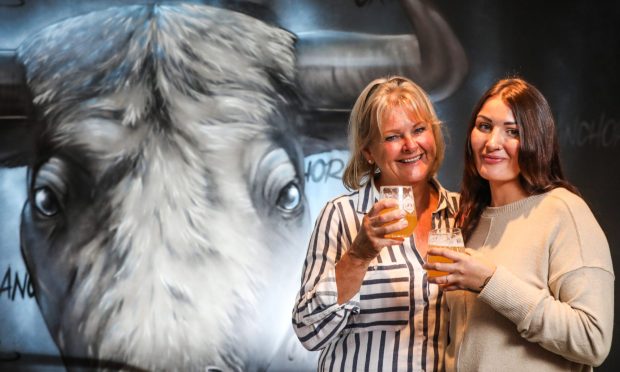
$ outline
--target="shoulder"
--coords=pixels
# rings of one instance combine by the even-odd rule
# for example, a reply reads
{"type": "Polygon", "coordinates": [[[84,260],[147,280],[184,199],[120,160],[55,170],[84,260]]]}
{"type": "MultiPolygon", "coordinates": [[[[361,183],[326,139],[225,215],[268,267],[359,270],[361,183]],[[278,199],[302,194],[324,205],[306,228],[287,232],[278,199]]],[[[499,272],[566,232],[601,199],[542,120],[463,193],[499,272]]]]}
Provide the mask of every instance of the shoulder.
{"type": "Polygon", "coordinates": [[[554,242],[563,248],[562,254],[568,253],[571,247],[579,249],[572,254],[581,257],[583,266],[600,267],[613,273],[608,243],[605,234],[584,199],[564,188],[557,188],[543,195],[540,204],[546,214],[548,221],[555,225],[554,242]]]}
{"type": "Polygon", "coordinates": [[[578,230],[585,228],[593,227],[600,228],[594,215],[584,199],[568,190],[560,187],[552,190],[539,196],[534,204],[537,210],[547,216],[550,220],[555,221],[573,226],[578,230]]]}
{"type": "Polygon", "coordinates": [[[350,203],[356,204],[360,194],[361,189],[357,189],[349,193],[339,195],[327,201],[326,206],[336,206],[344,204],[352,204],[350,203]]]}
{"type": "Polygon", "coordinates": [[[543,207],[548,208],[555,213],[566,213],[572,215],[576,215],[584,213],[589,217],[594,218],[593,214],[584,199],[570,191],[562,187],[558,187],[542,195],[540,205],[543,207]]]}
{"type": "Polygon", "coordinates": [[[550,198],[561,200],[565,202],[572,203],[581,203],[585,204],[585,201],[581,197],[565,188],[561,187],[558,187],[546,193],[546,195],[550,198]]]}
{"type": "Polygon", "coordinates": [[[327,201],[325,205],[322,210],[321,215],[326,215],[335,213],[338,215],[342,214],[346,216],[356,211],[358,202],[360,195],[361,189],[358,189],[346,194],[342,194],[331,199],[327,201]]]}

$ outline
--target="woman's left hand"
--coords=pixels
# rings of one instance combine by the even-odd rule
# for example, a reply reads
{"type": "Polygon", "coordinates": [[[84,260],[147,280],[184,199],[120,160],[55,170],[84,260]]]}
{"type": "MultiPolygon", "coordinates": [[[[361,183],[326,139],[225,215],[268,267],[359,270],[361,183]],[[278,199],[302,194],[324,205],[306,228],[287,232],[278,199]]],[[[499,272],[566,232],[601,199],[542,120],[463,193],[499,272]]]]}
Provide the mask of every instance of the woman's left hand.
{"type": "Polygon", "coordinates": [[[453,261],[453,263],[426,263],[422,266],[427,270],[434,270],[448,272],[448,275],[437,277],[429,277],[427,281],[440,285],[444,291],[459,290],[469,290],[475,292],[480,292],[494,273],[497,266],[486,259],[478,252],[471,249],[465,249],[464,253],[442,248],[429,248],[427,255],[442,256],[453,261]]]}

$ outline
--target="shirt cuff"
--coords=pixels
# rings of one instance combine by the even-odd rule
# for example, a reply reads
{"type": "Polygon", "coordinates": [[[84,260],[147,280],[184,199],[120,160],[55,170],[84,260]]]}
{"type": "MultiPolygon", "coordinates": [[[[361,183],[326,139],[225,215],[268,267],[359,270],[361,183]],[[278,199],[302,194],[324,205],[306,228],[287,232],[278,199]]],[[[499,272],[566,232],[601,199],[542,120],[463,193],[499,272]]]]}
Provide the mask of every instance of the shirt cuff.
{"type": "Polygon", "coordinates": [[[338,296],[335,273],[335,268],[330,268],[320,280],[311,295],[315,298],[308,302],[307,314],[303,316],[303,322],[307,324],[316,323],[334,312],[341,311],[349,311],[354,314],[359,314],[360,310],[360,295],[359,291],[348,301],[339,305],[337,301],[338,296]]]}

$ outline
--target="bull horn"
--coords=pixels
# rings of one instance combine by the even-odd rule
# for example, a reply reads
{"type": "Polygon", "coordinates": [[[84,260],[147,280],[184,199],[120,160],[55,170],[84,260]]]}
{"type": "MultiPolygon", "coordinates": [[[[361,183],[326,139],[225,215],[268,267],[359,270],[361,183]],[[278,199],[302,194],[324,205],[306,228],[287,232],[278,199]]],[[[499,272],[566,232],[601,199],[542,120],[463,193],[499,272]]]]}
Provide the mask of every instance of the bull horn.
{"type": "Polygon", "coordinates": [[[33,112],[32,103],[25,79],[25,73],[22,65],[17,61],[13,50],[0,50],[0,166],[21,166],[29,164],[32,157],[33,123],[31,119],[33,112]]]}
{"type": "Polygon", "coordinates": [[[24,101],[25,96],[16,93],[24,92],[26,89],[25,79],[23,67],[16,59],[15,51],[11,50],[0,50],[0,120],[6,120],[10,119],[23,118],[26,114],[24,101]]]}
{"type": "Polygon", "coordinates": [[[298,35],[297,55],[298,59],[298,80],[302,94],[312,110],[325,110],[348,111],[359,93],[365,85],[375,78],[390,75],[403,75],[413,80],[426,90],[434,101],[439,101],[451,95],[458,87],[467,73],[467,59],[463,49],[449,26],[437,11],[423,1],[411,0],[402,0],[403,7],[417,34],[387,35],[376,35],[360,33],[325,31],[302,33],[298,35]]]}

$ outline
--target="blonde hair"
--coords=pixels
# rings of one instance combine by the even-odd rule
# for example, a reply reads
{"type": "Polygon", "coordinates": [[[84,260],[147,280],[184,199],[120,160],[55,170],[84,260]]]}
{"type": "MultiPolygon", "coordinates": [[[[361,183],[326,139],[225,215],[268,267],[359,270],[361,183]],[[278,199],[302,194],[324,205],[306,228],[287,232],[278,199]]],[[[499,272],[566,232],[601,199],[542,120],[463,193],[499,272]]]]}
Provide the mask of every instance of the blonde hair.
{"type": "Polygon", "coordinates": [[[429,178],[435,175],[444,158],[445,144],[441,126],[429,97],[423,89],[409,79],[399,76],[393,76],[374,80],[365,87],[358,97],[351,111],[348,128],[348,135],[350,156],[343,174],[343,184],[350,190],[355,190],[367,183],[378,170],[375,164],[369,164],[361,151],[380,138],[383,119],[392,108],[399,106],[411,111],[414,116],[431,125],[436,147],[436,156],[429,172],[429,178]]]}

